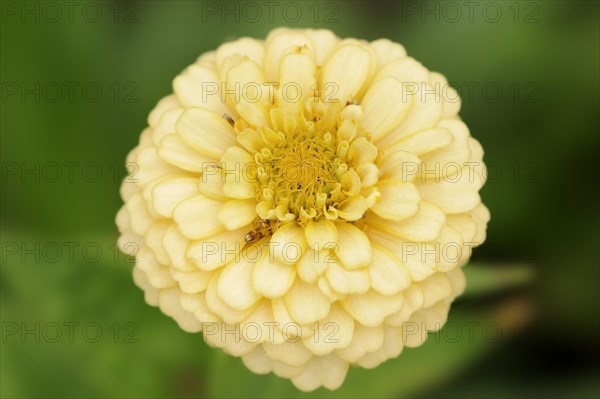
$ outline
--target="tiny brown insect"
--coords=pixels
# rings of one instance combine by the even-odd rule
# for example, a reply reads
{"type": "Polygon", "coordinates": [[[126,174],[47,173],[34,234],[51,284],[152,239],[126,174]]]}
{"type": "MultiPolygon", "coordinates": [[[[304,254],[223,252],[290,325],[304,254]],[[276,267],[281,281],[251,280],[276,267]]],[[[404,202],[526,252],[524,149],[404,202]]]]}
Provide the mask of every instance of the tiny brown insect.
{"type": "Polygon", "coordinates": [[[253,223],[252,229],[244,236],[245,243],[252,244],[257,242],[264,237],[273,233],[274,224],[269,220],[265,220],[258,217],[253,223]]]}
{"type": "Polygon", "coordinates": [[[222,116],[225,120],[233,126],[235,125],[235,121],[234,120],[229,114],[225,113],[222,116]]]}

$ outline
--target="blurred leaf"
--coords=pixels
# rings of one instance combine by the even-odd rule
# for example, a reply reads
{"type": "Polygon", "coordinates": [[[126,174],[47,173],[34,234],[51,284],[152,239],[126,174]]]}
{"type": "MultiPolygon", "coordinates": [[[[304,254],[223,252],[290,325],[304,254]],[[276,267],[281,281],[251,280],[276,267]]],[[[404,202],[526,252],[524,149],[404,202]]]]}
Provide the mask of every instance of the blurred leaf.
{"type": "Polygon", "coordinates": [[[493,293],[521,285],[531,281],[534,275],[533,269],[531,265],[519,264],[494,264],[494,265],[479,263],[471,263],[463,269],[465,273],[467,281],[464,296],[475,296],[493,293]]]}

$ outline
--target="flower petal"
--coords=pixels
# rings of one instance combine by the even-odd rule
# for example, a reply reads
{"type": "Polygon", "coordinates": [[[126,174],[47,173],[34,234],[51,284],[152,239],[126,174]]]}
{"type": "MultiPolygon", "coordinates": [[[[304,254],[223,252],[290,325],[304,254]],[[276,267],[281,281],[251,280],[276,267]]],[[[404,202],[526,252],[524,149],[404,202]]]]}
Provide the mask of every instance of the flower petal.
{"type": "Polygon", "coordinates": [[[162,139],[158,150],[158,154],[165,162],[178,167],[184,170],[201,173],[207,164],[213,164],[216,160],[213,158],[202,155],[192,149],[185,143],[181,139],[177,134],[169,134],[162,139]]]}
{"type": "Polygon", "coordinates": [[[137,262],[137,266],[146,273],[147,279],[151,286],[159,289],[175,286],[176,282],[171,277],[169,273],[169,268],[159,263],[158,262],[152,252],[147,247],[142,247],[136,256],[137,262]]]}
{"type": "Polygon", "coordinates": [[[484,242],[486,238],[486,226],[490,219],[490,213],[487,207],[481,203],[472,210],[468,212],[468,213],[476,224],[477,232],[472,241],[478,245],[484,242]]]}
{"type": "Polygon", "coordinates": [[[199,239],[211,236],[223,230],[225,228],[216,216],[221,207],[221,203],[210,199],[200,194],[198,194],[179,203],[175,208],[173,212],[173,219],[177,224],[183,235],[190,239],[199,239]]]}
{"type": "Polygon", "coordinates": [[[369,239],[364,232],[352,224],[346,223],[338,223],[337,228],[338,236],[337,245],[334,249],[334,255],[339,259],[346,269],[351,270],[368,266],[372,260],[372,251],[369,239]]]}
{"type": "Polygon", "coordinates": [[[144,241],[147,247],[151,249],[153,254],[158,262],[164,265],[170,265],[170,259],[168,255],[163,247],[162,241],[164,236],[166,232],[170,227],[173,223],[168,220],[158,220],[153,223],[144,237],[144,241]]]}
{"type": "Polygon", "coordinates": [[[351,40],[342,40],[324,63],[319,81],[321,86],[320,91],[322,99],[327,102],[338,102],[344,105],[348,102],[356,98],[360,97],[372,75],[375,67],[375,60],[372,52],[368,47],[351,40]],[[352,68],[347,67],[352,64],[352,68]]]}
{"type": "Polygon", "coordinates": [[[245,255],[241,253],[245,244],[244,237],[246,233],[246,229],[239,229],[237,230],[227,230],[215,235],[196,241],[192,241],[187,247],[186,255],[189,260],[195,263],[196,267],[202,270],[210,271],[220,267],[245,255]]]}
{"type": "Polygon", "coordinates": [[[402,151],[396,151],[389,153],[383,157],[380,167],[380,173],[379,180],[394,179],[402,181],[404,183],[409,183],[414,181],[417,177],[419,168],[421,164],[420,159],[410,152],[402,151]]]}
{"type": "Polygon", "coordinates": [[[411,57],[406,57],[404,58],[400,58],[387,64],[381,68],[375,76],[374,80],[380,79],[386,76],[394,76],[402,82],[409,84],[417,84],[420,82],[425,82],[429,81],[429,75],[430,73],[422,64],[411,57]]]}
{"type": "Polygon", "coordinates": [[[181,293],[181,304],[182,308],[188,311],[193,313],[195,317],[203,323],[215,323],[220,321],[220,318],[209,310],[206,302],[205,293],[181,293]]]}
{"type": "Polygon", "coordinates": [[[341,294],[353,294],[364,293],[369,290],[370,286],[369,271],[364,269],[356,270],[347,270],[338,263],[329,263],[327,271],[325,273],[330,286],[337,292],[341,294]]]}
{"type": "Polygon", "coordinates": [[[314,46],[315,59],[316,65],[322,65],[325,60],[327,56],[336,45],[339,41],[339,39],[334,33],[327,29],[306,29],[304,32],[306,36],[310,38],[314,46]]]}
{"type": "Polygon", "coordinates": [[[206,271],[200,270],[192,272],[182,272],[177,270],[172,267],[170,273],[172,278],[178,282],[182,292],[192,294],[198,293],[206,290],[208,286],[212,274],[206,271]]]}
{"type": "Polygon", "coordinates": [[[227,72],[226,80],[227,100],[229,105],[237,110],[241,117],[245,119],[248,123],[257,127],[268,125],[268,119],[266,106],[270,101],[269,97],[270,91],[265,83],[264,73],[256,63],[247,59],[242,59],[239,63],[231,67],[227,72]]]}
{"type": "Polygon", "coordinates": [[[340,387],[348,371],[349,364],[332,354],[324,356],[315,357],[309,362],[300,375],[297,376],[292,379],[293,384],[299,389],[303,391],[311,391],[322,385],[330,390],[334,390],[340,387]]]}
{"type": "MultiPolygon", "coordinates": [[[[314,356],[312,352],[307,349],[300,340],[289,339],[279,344],[273,344],[269,341],[263,345],[265,351],[269,358],[278,361],[294,366],[300,366],[304,365],[314,356]]],[[[294,329],[290,329],[291,332],[294,329]]]]}
{"type": "Polygon", "coordinates": [[[430,72],[430,79],[443,102],[443,118],[450,118],[455,116],[459,113],[461,106],[461,100],[457,90],[450,86],[446,78],[438,72],[430,72]]]}
{"type": "Polygon", "coordinates": [[[314,285],[305,283],[297,278],[289,291],[285,294],[284,299],[286,307],[292,320],[302,325],[309,324],[317,321],[326,317],[330,309],[330,300],[314,285]]]}
{"type": "Polygon", "coordinates": [[[181,174],[182,170],[160,158],[156,148],[152,146],[140,150],[137,154],[134,161],[128,161],[128,165],[133,165],[133,170],[123,184],[134,184],[140,187],[144,187],[150,182],[156,179],[169,174],[181,174]]]}
{"type": "Polygon", "coordinates": [[[266,297],[270,298],[281,297],[288,291],[294,281],[296,273],[295,269],[288,264],[271,258],[268,254],[264,254],[264,256],[256,263],[252,277],[252,283],[255,290],[266,297]]]}
{"type": "Polygon", "coordinates": [[[215,56],[215,61],[218,68],[221,68],[225,60],[232,55],[239,55],[248,57],[251,60],[261,66],[264,58],[264,47],[263,42],[252,38],[244,37],[237,40],[222,44],[216,51],[215,56]]]}
{"type": "Polygon", "coordinates": [[[389,359],[397,357],[401,353],[404,346],[403,342],[404,334],[403,330],[399,328],[391,328],[386,326],[384,329],[384,338],[382,346],[377,351],[366,353],[355,363],[365,368],[375,368],[385,361],[389,359]]]}
{"type": "Polygon", "coordinates": [[[252,371],[257,374],[268,374],[272,369],[272,365],[273,361],[267,356],[261,346],[257,346],[250,352],[242,356],[242,360],[245,366],[252,371]]]}
{"type": "Polygon", "coordinates": [[[306,249],[306,241],[304,231],[302,227],[298,226],[295,222],[290,222],[292,223],[283,224],[275,231],[270,240],[270,250],[273,251],[274,258],[288,264],[293,264],[298,262],[306,249]]]}
{"type": "Polygon", "coordinates": [[[223,186],[223,192],[227,197],[241,199],[255,198],[255,188],[253,182],[253,176],[251,175],[250,166],[252,166],[254,161],[248,153],[239,147],[230,147],[221,159],[223,173],[225,173],[225,183],[223,186]]]}
{"type": "Polygon", "coordinates": [[[378,154],[377,148],[372,144],[364,137],[360,137],[360,138],[353,140],[348,150],[348,160],[357,166],[366,163],[370,163],[374,161],[378,154]]]}
{"type": "Polygon", "coordinates": [[[333,304],[329,313],[326,318],[319,322],[313,330],[314,334],[303,338],[304,345],[312,352],[316,355],[321,356],[328,354],[337,349],[347,347],[351,342],[355,323],[352,317],[338,304],[333,304]]]}
{"type": "Polygon", "coordinates": [[[335,223],[323,217],[317,220],[313,219],[310,219],[305,228],[305,235],[309,247],[317,250],[325,248],[326,244],[333,244],[337,242],[337,231],[335,223]]]}
{"type": "Polygon", "coordinates": [[[217,291],[219,295],[227,305],[235,309],[240,310],[248,309],[260,299],[260,294],[252,287],[252,276],[254,268],[254,264],[242,258],[225,266],[218,280],[217,291]]]}
{"type": "Polygon", "coordinates": [[[481,177],[468,165],[461,169],[457,175],[451,178],[447,177],[437,182],[431,181],[418,185],[419,194],[423,200],[431,202],[438,206],[444,213],[457,213],[469,211],[477,206],[480,202],[479,190],[483,184],[481,177]]]}
{"type": "Polygon", "coordinates": [[[301,48],[301,52],[294,52],[283,56],[279,64],[279,87],[276,93],[276,103],[284,110],[286,114],[303,114],[306,100],[314,96],[314,90],[316,87],[316,67],[313,57],[306,51],[301,48]]]}
{"type": "Polygon", "coordinates": [[[256,201],[253,199],[242,200],[236,199],[225,201],[217,215],[217,217],[225,227],[227,230],[234,230],[249,225],[256,217],[256,201]]]}
{"type": "Polygon", "coordinates": [[[152,205],[154,210],[160,215],[168,218],[172,217],[175,207],[184,200],[198,193],[198,178],[181,176],[183,177],[176,177],[164,180],[155,185],[151,192],[152,205]]]}
{"type": "Polygon", "coordinates": [[[349,295],[341,302],[345,309],[351,315],[360,323],[369,327],[376,327],[381,325],[386,317],[391,314],[397,312],[402,308],[403,300],[402,294],[390,295],[382,295],[373,290],[371,290],[366,293],[362,294],[349,295]]]}
{"type": "Polygon", "coordinates": [[[396,78],[392,76],[388,76],[374,82],[367,91],[362,102],[364,113],[364,119],[362,127],[372,134],[372,138],[375,142],[390,132],[395,128],[406,118],[408,113],[411,109],[410,101],[414,98],[408,95],[403,84],[396,78]]]}
{"type": "Polygon", "coordinates": [[[279,28],[272,31],[265,40],[265,70],[268,81],[277,81],[280,76],[278,73],[278,69],[282,59],[288,51],[294,48],[300,48],[305,47],[310,50],[313,46],[312,40],[301,31],[283,28],[279,28]]]}
{"type": "Polygon", "coordinates": [[[203,65],[192,64],[173,80],[173,90],[178,99],[186,108],[193,107],[201,107],[221,115],[225,113],[231,113],[230,108],[222,101],[221,84],[216,71],[203,65]]]}
{"type": "Polygon", "coordinates": [[[419,180],[422,182],[433,179],[437,181],[460,172],[461,166],[470,159],[471,153],[469,146],[469,142],[470,134],[468,128],[462,121],[454,120],[444,120],[438,124],[438,127],[448,129],[453,136],[453,141],[448,145],[437,150],[428,153],[421,156],[423,163],[420,168],[421,175],[419,180]]]}
{"type": "Polygon", "coordinates": [[[418,213],[414,216],[401,222],[392,222],[374,215],[368,215],[367,220],[367,224],[378,228],[394,236],[404,238],[411,241],[420,242],[433,241],[439,237],[441,229],[445,222],[446,216],[438,207],[431,203],[424,201],[419,204],[418,213]]]}
{"type": "Polygon", "coordinates": [[[180,291],[175,287],[173,288],[160,290],[158,298],[158,304],[161,311],[174,319],[182,330],[192,333],[201,331],[202,325],[200,321],[194,317],[192,313],[186,311],[181,307],[180,296],[180,291]]]}
{"type": "Polygon", "coordinates": [[[411,275],[412,280],[416,281],[420,281],[426,278],[436,270],[436,262],[438,253],[432,244],[420,242],[405,241],[380,230],[375,227],[368,229],[369,237],[374,243],[381,246],[395,255],[405,266],[411,275]]]}
{"type": "Polygon", "coordinates": [[[408,136],[401,137],[394,141],[384,147],[387,153],[391,153],[395,151],[403,151],[411,153],[417,156],[445,147],[453,141],[453,136],[448,129],[444,128],[436,127],[431,129],[423,130],[408,136]]]}
{"type": "Polygon", "coordinates": [[[184,112],[184,108],[175,108],[167,111],[163,113],[159,121],[152,131],[152,141],[155,146],[159,147],[161,141],[166,135],[172,134],[176,132],[176,123],[179,118],[184,112]]]}
{"type": "Polygon", "coordinates": [[[308,249],[302,256],[296,266],[299,278],[308,283],[315,283],[319,277],[327,270],[329,264],[326,260],[331,259],[332,255],[327,251],[313,251],[312,249],[308,249]]]}
{"type": "MultiPolygon", "coordinates": [[[[442,103],[436,95],[431,95],[436,92],[433,87],[428,83],[423,82],[417,85],[412,90],[416,93],[408,96],[412,99],[406,99],[410,104],[410,109],[407,113],[406,117],[399,126],[389,133],[381,143],[383,145],[390,140],[396,139],[399,137],[403,137],[418,131],[433,128],[442,116],[442,103]]],[[[406,92],[411,88],[405,88],[406,92]]]]}
{"type": "Polygon", "coordinates": [[[411,284],[411,276],[399,259],[395,257],[392,253],[381,247],[373,245],[373,261],[368,269],[370,277],[371,285],[375,290],[384,295],[393,295],[399,293],[411,284]]]}
{"type": "Polygon", "coordinates": [[[409,218],[417,214],[419,207],[418,205],[420,200],[419,192],[413,184],[408,183],[404,183],[400,180],[394,179],[386,179],[379,182],[377,186],[381,193],[380,201],[375,203],[371,210],[379,216],[385,219],[397,221],[401,221],[409,218]]]}
{"type": "MultiPolygon", "coordinates": [[[[222,269],[214,272],[206,292],[206,303],[209,310],[220,317],[225,323],[234,324],[241,322],[247,318],[254,310],[253,306],[242,310],[236,309],[228,305],[219,294],[218,286],[220,283],[220,276],[222,273],[222,269]]],[[[221,328],[223,323],[221,323],[217,328],[221,328]]]]}
{"type": "Polygon", "coordinates": [[[344,360],[350,363],[354,363],[366,353],[376,351],[382,347],[384,340],[384,329],[382,325],[374,327],[367,327],[359,323],[355,323],[354,330],[351,343],[346,348],[335,350],[337,355],[344,360]]]}
{"type": "Polygon", "coordinates": [[[356,195],[349,198],[343,202],[337,210],[338,216],[348,221],[355,221],[361,219],[369,208],[369,202],[361,195],[356,195]]]}
{"type": "Polygon", "coordinates": [[[133,232],[141,236],[144,236],[154,221],[154,220],[148,212],[141,192],[138,192],[130,197],[128,201],[124,204],[129,214],[129,220],[130,226],[133,232]]]}
{"type": "Polygon", "coordinates": [[[448,278],[445,273],[436,273],[419,283],[424,296],[423,308],[427,308],[442,300],[450,297],[452,293],[452,288],[448,278]]]}
{"type": "Polygon", "coordinates": [[[381,38],[370,43],[371,48],[373,49],[376,54],[378,59],[378,63],[380,67],[385,65],[393,61],[406,57],[406,52],[405,48],[401,45],[384,38],[381,38]]]}
{"type": "Polygon", "coordinates": [[[200,153],[209,157],[220,159],[224,154],[227,149],[235,144],[235,133],[230,125],[222,116],[202,108],[188,108],[181,116],[178,120],[176,126],[177,132],[183,141],[200,153]]]}
{"type": "Polygon", "coordinates": [[[184,236],[182,234],[176,224],[172,224],[163,237],[163,247],[169,257],[171,266],[181,271],[194,271],[198,269],[186,256],[186,251],[190,241],[184,236]]]}
{"type": "Polygon", "coordinates": [[[149,114],[148,119],[148,125],[153,128],[157,126],[163,114],[168,111],[175,108],[182,108],[182,105],[174,94],[171,94],[160,99],[156,105],[149,114]]]}

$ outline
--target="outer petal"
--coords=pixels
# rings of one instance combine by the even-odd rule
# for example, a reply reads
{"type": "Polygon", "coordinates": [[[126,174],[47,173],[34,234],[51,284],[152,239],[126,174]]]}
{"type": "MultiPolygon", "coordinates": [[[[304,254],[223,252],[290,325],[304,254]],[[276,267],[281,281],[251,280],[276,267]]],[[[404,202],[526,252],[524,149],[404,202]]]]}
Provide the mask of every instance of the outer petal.
{"type": "Polygon", "coordinates": [[[313,45],[312,41],[302,31],[280,28],[272,31],[266,39],[265,66],[266,75],[269,81],[276,81],[279,76],[278,71],[279,66],[282,59],[288,50],[305,47],[310,50],[312,49],[313,45]]]}
{"type": "Polygon", "coordinates": [[[350,270],[368,266],[372,259],[372,249],[368,238],[365,233],[353,225],[348,223],[338,223],[337,228],[338,236],[337,245],[334,250],[335,256],[340,260],[344,267],[350,270]]]}
{"type": "Polygon", "coordinates": [[[478,191],[483,184],[481,177],[468,166],[464,166],[457,175],[451,178],[447,177],[436,183],[435,181],[418,185],[419,195],[425,200],[433,203],[446,213],[457,213],[469,211],[477,206],[480,202],[478,191]]]}
{"type": "Polygon", "coordinates": [[[380,67],[389,63],[396,60],[401,59],[406,57],[406,52],[405,48],[401,45],[384,38],[373,41],[370,44],[371,48],[375,51],[379,62],[380,67]]]}
{"type": "Polygon", "coordinates": [[[225,228],[216,216],[221,207],[221,203],[210,199],[200,194],[198,194],[183,201],[176,206],[173,212],[173,219],[177,224],[184,236],[190,239],[199,239],[211,236],[223,230],[225,228]]]}
{"type": "Polygon", "coordinates": [[[347,347],[351,342],[355,323],[352,317],[348,315],[346,311],[338,304],[333,304],[328,316],[313,327],[310,328],[314,330],[314,335],[304,337],[303,340],[304,345],[315,354],[321,356],[333,352],[335,349],[347,347]]]}
{"type": "Polygon", "coordinates": [[[254,269],[254,264],[244,259],[241,259],[226,266],[219,278],[217,289],[219,295],[227,305],[235,309],[241,310],[248,309],[260,299],[260,294],[256,291],[252,285],[252,276],[254,269]]]}
{"type": "Polygon", "coordinates": [[[314,97],[314,90],[316,87],[316,66],[313,57],[306,52],[295,52],[285,55],[281,60],[279,67],[279,88],[276,92],[276,96],[277,104],[283,108],[287,114],[302,114],[304,111],[304,105],[309,98],[314,97]]]}
{"type": "Polygon", "coordinates": [[[253,199],[242,200],[236,199],[225,201],[217,216],[218,218],[227,230],[234,230],[249,225],[256,218],[256,214],[255,210],[256,206],[256,201],[253,199]]]}
{"type": "Polygon", "coordinates": [[[403,303],[403,298],[402,294],[397,294],[392,296],[382,295],[372,290],[364,294],[349,295],[346,299],[341,302],[346,310],[351,315],[360,323],[366,326],[375,327],[381,325],[384,319],[389,315],[399,311],[403,303]]]}
{"type": "Polygon", "coordinates": [[[333,101],[337,100],[340,104],[344,104],[360,96],[371,77],[374,70],[376,61],[372,53],[368,47],[349,40],[341,42],[324,63],[320,80],[322,97],[326,101],[333,101]],[[352,65],[352,69],[348,69],[348,65],[352,65]]]}
{"type": "Polygon", "coordinates": [[[171,217],[176,206],[184,200],[198,193],[198,178],[186,177],[182,176],[164,180],[154,186],[151,193],[153,209],[160,215],[164,217],[171,217]]]}
{"type": "Polygon", "coordinates": [[[201,332],[202,326],[199,320],[195,318],[193,314],[184,310],[181,306],[180,299],[180,291],[176,288],[160,290],[158,300],[158,304],[162,312],[176,320],[180,328],[187,332],[201,332]]]}
{"type": "Polygon", "coordinates": [[[413,184],[408,183],[404,183],[400,180],[394,179],[387,179],[379,182],[377,186],[381,193],[381,200],[371,208],[374,213],[385,219],[397,221],[402,221],[416,215],[419,209],[418,204],[420,200],[419,193],[413,184]]]}
{"type": "Polygon", "coordinates": [[[214,112],[220,115],[232,112],[222,100],[221,83],[215,70],[206,66],[194,64],[187,68],[178,76],[173,80],[173,88],[178,100],[186,107],[201,107],[214,112]]]}
{"type": "Polygon", "coordinates": [[[212,236],[196,241],[192,241],[187,247],[186,258],[194,262],[196,267],[201,270],[210,271],[242,257],[246,257],[251,258],[250,255],[243,252],[245,243],[244,238],[246,232],[245,228],[236,230],[228,230],[212,236]]]}
{"type": "Polygon", "coordinates": [[[325,29],[308,29],[304,32],[311,40],[314,45],[315,60],[318,65],[322,65],[326,58],[339,41],[339,38],[329,30],[325,29]]]}
{"type": "Polygon", "coordinates": [[[331,354],[325,356],[313,358],[300,375],[291,380],[297,388],[304,391],[311,391],[322,385],[331,390],[337,389],[342,383],[347,373],[349,364],[336,356],[331,354]]]}
{"type": "Polygon", "coordinates": [[[262,41],[246,37],[222,44],[217,50],[215,54],[215,61],[218,68],[222,67],[225,60],[232,55],[239,55],[248,57],[251,60],[261,66],[264,58],[264,46],[262,41]]]}
{"type": "Polygon", "coordinates": [[[162,139],[158,151],[158,155],[166,162],[172,165],[187,171],[200,173],[204,171],[207,164],[214,164],[215,160],[216,159],[202,155],[192,149],[185,143],[181,139],[177,134],[169,134],[162,139]]]}
{"type": "Polygon", "coordinates": [[[297,279],[284,297],[285,304],[291,318],[296,322],[302,325],[310,324],[326,317],[330,309],[330,300],[314,285],[305,283],[297,279]]]}
{"type": "Polygon", "coordinates": [[[413,98],[407,94],[404,86],[398,79],[392,76],[388,76],[374,82],[369,88],[364,97],[363,102],[364,116],[363,127],[372,135],[374,142],[386,135],[400,124],[406,117],[410,109],[410,102],[413,98]]]}
{"type": "Polygon", "coordinates": [[[280,226],[273,235],[270,240],[270,249],[275,259],[285,263],[292,264],[298,262],[306,248],[306,242],[304,230],[294,222],[291,222],[280,226]]]}
{"type": "Polygon", "coordinates": [[[295,269],[290,265],[284,262],[272,258],[265,250],[262,257],[255,265],[252,277],[252,283],[255,290],[268,298],[273,298],[283,296],[290,288],[294,281],[296,273],[295,269]]]}
{"type": "Polygon", "coordinates": [[[392,222],[370,214],[367,218],[367,224],[378,228],[394,236],[404,238],[411,241],[417,242],[432,241],[438,238],[442,227],[446,219],[445,214],[436,206],[428,202],[423,201],[419,205],[418,213],[414,216],[401,222],[392,222]]]}
{"type": "Polygon", "coordinates": [[[186,143],[200,153],[217,159],[221,158],[229,147],[235,144],[235,133],[230,125],[222,116],[201,108],[188,108],[181,116],[176,123],[177,132],[186,143]]]}
{"type": "Polygon", "coordinates": [[[399,259],[390,252],[379,246],[373,246],[373,261],[368,270],[370,275],[371,285],[375,290],[384,295],[393,295],[398,293],[409,286],[411,282],[411,278],[409,273],[399,259]]]}
{"type": "Polygon", "coordinates": [[[336,354],[341,358],[346,361],[353,363],[362,357],[365,353],[376,351],[382,347],[384,339],[384,329],[382,325],[374,327],[367,327],[361,324],[355,323],[354,331],[351,343],[345,348],[336,350],[336,354]]]}

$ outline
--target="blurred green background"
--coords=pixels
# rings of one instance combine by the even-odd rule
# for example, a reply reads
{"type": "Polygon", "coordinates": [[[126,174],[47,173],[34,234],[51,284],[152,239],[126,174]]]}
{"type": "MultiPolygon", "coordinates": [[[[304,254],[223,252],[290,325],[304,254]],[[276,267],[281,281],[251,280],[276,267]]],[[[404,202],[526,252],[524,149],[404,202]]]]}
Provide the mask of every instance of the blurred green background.
{"type": "Polygon", "coordinates": [[[87,397],[487,397],[510,396],[551,397],[595,397],[599,396],[599,215],[598,208],[599,90],[599,7],[596,1],[482,2],[355,2],[275,2],[272,16],[265,2],[196,2],[192,1],[88,2],[1,1],[1,100],[0,123],[2,170],[1,203],[2,264],[0,278],[2,337],[0,356],[2,398],[87,397]],[[430,338],[423,347],[405,353],[374,370],[352,369],[342,389],[301,394],[286,379],[251,374],[239,361],[207,347],[200,336],[184,333],[172,320],[144,303],[142,293],[132,284],[130,260],[116,251],[114,217],[121,204],[118,192],[126,155],[146,125],[146,116],[158,99],[171,91],[171,79],[204,52],[240,35],[262,38],[276,26],[330,28],[340,36],[372,40],[383,37],[402,43],[410,54],[432,70],[442,72],[463,95],[462,117],[485,149],[491,176],[481,195],[492,214],[486,243],[475,251],[468,273],[468,291],[453,306],[448,327],[430,338]],[[477,323],[470,337],[468,323],[477,323]],[[225,6],[233,13],[219,14],[225,6]]]}

